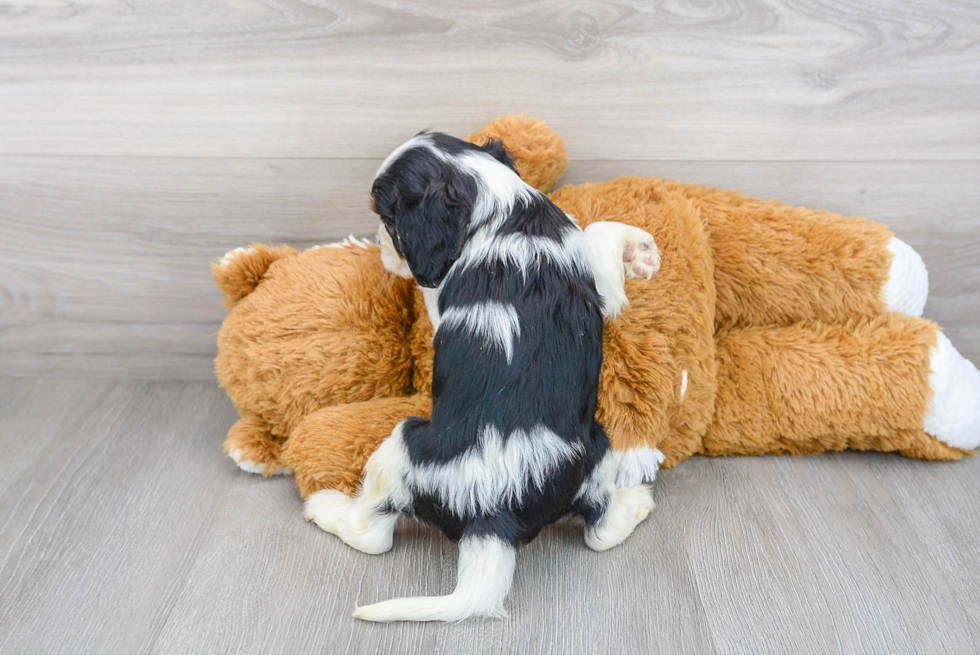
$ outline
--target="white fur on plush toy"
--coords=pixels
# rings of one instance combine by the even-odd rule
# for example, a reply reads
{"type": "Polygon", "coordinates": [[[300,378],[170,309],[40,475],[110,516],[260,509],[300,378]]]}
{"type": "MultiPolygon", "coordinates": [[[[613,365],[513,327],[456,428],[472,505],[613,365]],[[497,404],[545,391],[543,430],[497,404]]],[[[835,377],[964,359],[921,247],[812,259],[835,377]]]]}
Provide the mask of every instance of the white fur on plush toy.
{"type": "Polygon", "coordinates": [[[933,397],[923,427],[924,431],[951,446],[971,450],[980,447],[980,371],[957,351],[951,341],[940,331],[937,335],[937,344],[932,353],[930,362],[931,372],[929,380],[933,391],[933,397]]]}
{"type": "Polygon", "coordinates": [[[883,290],[885,302],[888,310],[916,317],[922,317],[928,294],[928,272],[920,255],[907,244],[896,237],[892,237],[887,247],[893,256],[888,279],[883,290]]]}
{"type": "MultiPolygon", "coordinates": [[[[259,464],[251,460],[243,459],[243,451],[240,449],[235,449],[229,452],[229,457],[236,463],[241,470],[251,473],[260,474],[264,473],[266,465],[263,463],[259,464]]],[[[293,469],[288,466],[287,467],[277,468],[272,475],[292,475],[293,469]]]]}

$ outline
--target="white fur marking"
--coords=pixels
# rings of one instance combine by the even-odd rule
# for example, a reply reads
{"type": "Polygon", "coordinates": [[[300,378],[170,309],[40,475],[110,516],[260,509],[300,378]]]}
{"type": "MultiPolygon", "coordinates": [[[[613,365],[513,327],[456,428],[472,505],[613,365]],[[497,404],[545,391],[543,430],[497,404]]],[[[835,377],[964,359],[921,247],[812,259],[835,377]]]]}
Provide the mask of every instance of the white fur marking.
{"type": "Polygon", "coordinates": [[[607,550],[621,543],[632,533],[634,529],[650,512],[654,506],[649,487],[640,485],[616,488],[616,476],[621,454],[609,450],[600,463],[581,487],[575,499],[583,499],[592,506],[605,508],[602,517],[597,524],[586,528],[585,537],[586,544],[591,548],[598,551],[607,550]]]}
{"type": "Polygon", "coordinates": [[[931,355],[930,363],[931,371],[929,379],[933,394],[923,425],[924,431],[951,446],[971,450],[980,447],[980,371],[968,360],[963,357],[944,334],[939,332],[937,336],[937,344],[931,355]]]}
{"type": "Polygon", "coordinates": [[[893,255],[888,278],[883,289],[884,299],[888,310],[902,313],[910,316],[921,317],[928,297],[928,272],[920,255],[911,247],[896,237],[892,237],[887,247],[893,255]]]}
{"type": "Polygon", "coordinates": [[[399,277],[406,279],[412,279],[413,275],[406,260],[398,254],[390,235],[382,223],[379,227],[377,238],[381,251],[381,258],[384,268],[391,273],[399,277]]]}
{"type": "Polygon", "coordinates": [[[501,235],[487,228],[481,228],[469,239],[458,262],[460,268],[467,268],[486,262],[497,262],[517,266],[525,278],[529,269],[546,259],[570,273],[575,271],[592,273],[592,268],[584,238],[581,231],[570,222],[569,229],[563,234],[561,243],[547,237],[532,236],[516,233],[501,235]]]}
{"type": "Polygon", "coordinates": [[[383,162],[376,173],[375,178],[380,177],[393,161],[407,151],[413,148],[428,146],[430,139],[429,135],[423,134],[414,137],[405,142],[393,150],[383,162]]]}
{"type": "Polygon", "coordinates": [[[439,325],[450,329],[460,327],[465,329],[475,337],[481,339],[486,343],[504,351],[508,365],[512,361],[515,337],[520,337],[519,318],[516,309],[511,305],[493,301],[488,301],[460,307],[450,307],[442,314],[439,325]]]}
{"type": "Polygon", "coordinates": [[[506,617],[503,602],[511,587],[516,563],[516,551],[508,544],[495,537],[466,537],[460,541],[457,583],[454,592],[448,596],[405,598],[395,599],[357,608],[352,616],[363,620],[381,622],[400,621],[458,621],[471,616],[506,617]]]}
{"type": "Polygon", "coordinates": [[[251,254],[255,252],[254,247],[248,246],[250,247],[239,247],[227,253],[219,259],[219,266],[223,267],[229,264],[236,257],[243,254],[251,254]]]}
{"type": "Polygon", "coordinates": [[[502,506],[519,499],[530,486],[542,490],[554,468],[581,455],[581,444],[566,441],[544,426],[538,426],[527,432],[516,430],[504,440],[500,432],[490,425],[482,431],[479,445],[473,447],[465,453],[444,464],[426,464],[409,471],[407,480],[411,488],[436,496],[443,505],[458,516],[471,516],[478,512],[491,512],[502,506]]]}
{"type": "Polygon", "coordinates": [[[681,402],[684,399],[688,385],[688,371],[683,369],[682,374],[682,378],[680,392],[681,402]]]}
{"type": "Polygon", "coordinates": [[[514,171],[486,153],[474,152],[466,152],[454,158],[440,152],[440,156],[456,163],[463,169],[471,173],[478,187],[478,192],[470,223],[474,227],[487,223],[490,230],[496,230],[509,215],[517,202],[529,200],[536,191],[521,179],[514,171]]]}
{"type": "Polygon", "coordinates": [[[619,463],[616,481],[617,486],[622,487],[631,486],[655,480],[656,476],[661,464],[665,461],[665,455],[657,448],[641,447],[614,452],[619,463]]]}
{"type": "Polygon", "coordinates": [[[433,335],[438,330],[441,320],[438,304],[438,298],[442,285],[436,288],[418,287],[421,291],[428,315],[433,328],[433,335]]]}
{"type": "Polygon", "coordinates": [[[325,531],[336,535],[353,548],[368,554],[381,554],[391,549],[394,528],[398,513],[378,514],[373,507],[360,498],[351,498],[336,489],[323,489],[311,495],[304,505],[304,517],[325,531]]]}
{"type": "Polygon", "coordinates": [[[305,503],[304,515],[307,520],[315,522],[320,528],[339,537],[350,546],[369,554],[380,554],[390,549],[398,511],[402,511],[411,504],[412,498],[405,482],[410,467],[407,450],[402,439],[404,421],[397,425],[390,436],[379,446],[366,463],[363,481],[355,496],[351,498],[336,490],[326,489],[311,495],[305,503]],[[384,513],[378,512],[382,507],[398,510],[384,513]]]}
{"type": "Polygon", "coordinates": [[[598,525],[588,528],[585,533],[586,545],[598,552],[608,550],[620,544],[633,533],[636,527],[648,516],[655,506],[650,489],[645,484],[614,489],[603,519],[598,525]]]}
{"type": "Polygon", "coordinates": [[[608,319],[614,319],[629,303],[625,290],[625,272],[623,264],[623,255],[624,241],[617,223],[605,222],[595,222],[586,227],[585,231],[587,250],[591,264],[597,290],[603,305],[603,316],[608,319]]]}
{"type": "MultiPolygon", "coordinates": [[[[243,460],[244,452],[240,449],[234,449],[228,453],[229,457],[233,460],[240,469],[249,473],[262,474],[265,470],[265,463],[260,464],[250,460],[243,460]]],[[[277,468],[272,475],[290,475],[294,472],[291,466],[277,468]]]]}

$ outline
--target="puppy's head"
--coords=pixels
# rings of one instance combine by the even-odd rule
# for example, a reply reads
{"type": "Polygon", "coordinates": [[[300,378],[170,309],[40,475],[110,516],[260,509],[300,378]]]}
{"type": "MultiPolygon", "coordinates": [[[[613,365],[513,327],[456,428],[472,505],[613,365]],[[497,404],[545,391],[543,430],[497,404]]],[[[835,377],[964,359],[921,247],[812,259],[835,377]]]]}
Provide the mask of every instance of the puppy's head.
{"type": "Polygon", "coordinates": [[[379,233],[383,263],[390,272],[406,278],[409,271],[422,287],[437,287],[460,255],[481,189],[478,179],[478,170],[464,163],[472,156],[488,159],[495,165],[504,165],[514,171],[509,158],[499,142],[491,142],[484,146],[477,146],[447,135],[421,133],[398,148],[382,164],[372,186],[371,208],[380,216],[382,223],[379,233]]]}

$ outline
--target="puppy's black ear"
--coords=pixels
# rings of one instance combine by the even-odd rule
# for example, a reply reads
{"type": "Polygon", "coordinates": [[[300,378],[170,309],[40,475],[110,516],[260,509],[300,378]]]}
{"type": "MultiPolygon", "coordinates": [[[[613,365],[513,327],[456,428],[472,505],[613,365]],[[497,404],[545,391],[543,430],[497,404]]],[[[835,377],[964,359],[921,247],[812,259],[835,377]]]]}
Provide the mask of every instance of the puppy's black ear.
{"type": "Polygon", "coordinates": [[[499,161],[513,170],[515,169],[512,158],[504,146],[503,142],[498,139],[489,139],[486,143],[477,147],[482,151],[492,156],[499,161]]]}
{"type": "Polygon", "coordinates": [[[419,286],[434,288],[440,284],[461,252],[477,192],[476,182],[468,176],[453,168],[438,177],[429,181],[421,200],[412,206],[406,208],[396,217],[396,230],[401,241],[401,249],[419,286]]]}

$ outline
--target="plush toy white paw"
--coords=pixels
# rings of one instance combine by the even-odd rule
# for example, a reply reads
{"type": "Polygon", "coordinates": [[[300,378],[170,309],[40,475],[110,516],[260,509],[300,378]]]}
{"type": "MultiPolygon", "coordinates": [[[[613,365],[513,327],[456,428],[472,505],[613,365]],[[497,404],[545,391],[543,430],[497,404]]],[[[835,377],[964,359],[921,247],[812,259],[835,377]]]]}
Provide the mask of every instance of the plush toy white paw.
{"type": "Polygon", "coordinates": [[[946,336],[940,332],[936,346],[931,355],[930,363],[931,371],[929,380],[933,391],[933,395],[923,426],[924,431],[951,446],[971,450],[980,448],[980,373],[975,365],[961,355],[946,336]]]}
{"type": "Polygon", "coordinates": [[[887,246],[893,257],[889,271],[889,276],[883,290],[886,309],[915,317],[921,317],[928,297],[928,272],[920,255],[907,244],[894,236],[887,246]]]}

